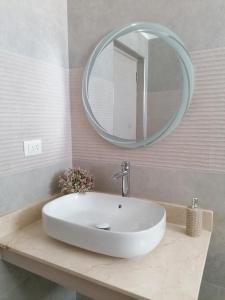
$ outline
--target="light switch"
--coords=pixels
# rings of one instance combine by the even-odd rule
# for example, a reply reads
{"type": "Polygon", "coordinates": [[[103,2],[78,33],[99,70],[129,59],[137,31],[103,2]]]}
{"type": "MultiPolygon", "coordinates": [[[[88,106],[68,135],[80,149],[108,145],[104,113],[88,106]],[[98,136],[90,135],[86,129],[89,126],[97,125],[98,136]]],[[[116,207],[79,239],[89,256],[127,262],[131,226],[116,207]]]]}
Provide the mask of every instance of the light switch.
{"type": "Polygon", "coordinates": [[[38,155],[42,153],[42,141],[40,140],[30,140],[28,141],[24,141],[24,152],[25,156],[31,156],[38,155]]]}

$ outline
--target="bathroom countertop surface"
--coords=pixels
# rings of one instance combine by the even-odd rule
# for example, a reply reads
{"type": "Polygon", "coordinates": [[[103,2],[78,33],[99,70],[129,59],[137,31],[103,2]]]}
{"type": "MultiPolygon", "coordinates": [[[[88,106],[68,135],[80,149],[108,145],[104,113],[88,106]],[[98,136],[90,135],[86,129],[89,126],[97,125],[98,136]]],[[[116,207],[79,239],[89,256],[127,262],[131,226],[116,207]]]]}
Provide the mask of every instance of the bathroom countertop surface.
{"type": "Polygon", "coordinates": [[[16,232],[0,238],[1,245],[24,257],[28,257],[47,265],[63,270],[87,280],[120,292],[123,294],[142,300],[197,300],[210,239],[211,235],[210,231],[203,231],[201,236],[197,238],[193,238],[186,235],[183,226],[171,224],[167,224],[167,228],[165,236],[159,245],[151,252],[144,256],[131,259],[119,259],[93,253],[74,247],[48,237],[44,232],[42,226],[41,221],[38,221],[16,232]]]}

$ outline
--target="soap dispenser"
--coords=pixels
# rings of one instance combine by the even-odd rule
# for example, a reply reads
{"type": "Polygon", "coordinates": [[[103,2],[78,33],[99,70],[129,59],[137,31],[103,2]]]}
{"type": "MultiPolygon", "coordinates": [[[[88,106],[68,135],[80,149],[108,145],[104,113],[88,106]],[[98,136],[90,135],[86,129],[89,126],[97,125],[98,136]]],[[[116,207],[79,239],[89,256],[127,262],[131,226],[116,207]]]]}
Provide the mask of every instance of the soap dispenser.
{"type": "Polygon", "coordinates": [[[190,207],[187,207],[186,220],[186,234],[190,236],[195,237],[200,236],[202,229],[202,210],[199,206],[199,203],[198,198],[193,198],[192,201],[192,203],[190,207]]]}

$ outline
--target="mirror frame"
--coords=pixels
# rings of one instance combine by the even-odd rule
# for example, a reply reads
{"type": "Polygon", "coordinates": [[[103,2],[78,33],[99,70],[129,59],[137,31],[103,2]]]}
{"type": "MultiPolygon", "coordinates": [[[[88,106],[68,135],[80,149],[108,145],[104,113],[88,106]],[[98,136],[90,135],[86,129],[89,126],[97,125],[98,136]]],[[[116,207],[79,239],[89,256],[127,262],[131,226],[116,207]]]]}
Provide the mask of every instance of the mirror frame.
{"type": "Polygon", "coordinates": [[[129,148],[137,148],[152,144],[160,140],[169,134],[178,126],[190,104],[194,88],[194,70],[190,56],[183,43],[177,35],[167,28],[159,24],[144,22],[139,22],[127,25],[108,33],[97,45],[90,56],[85,69],[84,72],[82,84],[82,98],[85,111],[88,119],[90,123],[100,136],[111,143],[120,147],[129,148]],[[117,137],[108,133],[98,122],[93,114],[89,103],[88,90],[90,76],[96,59],[101,53],[113,40],[134,31],[146,32],[157,36],[163,40],[176,51],[181,68],[183,77],[181,102],[179,107],[169,122],[159,131],[150,137],[148,137],[139,141],[125,139],[117,137]]]}

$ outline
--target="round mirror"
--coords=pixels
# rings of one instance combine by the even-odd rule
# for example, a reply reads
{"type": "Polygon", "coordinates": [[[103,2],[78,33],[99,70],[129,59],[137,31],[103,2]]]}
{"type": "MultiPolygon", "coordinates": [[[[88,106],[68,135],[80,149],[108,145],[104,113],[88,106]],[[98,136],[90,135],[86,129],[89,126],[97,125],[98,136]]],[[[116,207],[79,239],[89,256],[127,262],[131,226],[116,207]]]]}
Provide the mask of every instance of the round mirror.
{"type": "Polygon", "coordinates": [[[193,93],[194,74],[193,67],[190,57],[182,42],[172,31],[158,24],[144,23],[135,23],[109,33],[95,48],[88,62],[84,73],[82,90],[83,102],[90,123],[103,138],[116,145],[128,148],[134,148],[144,146],[155,142],[163,138],[176,128],[188,107],[193,93]]]}

